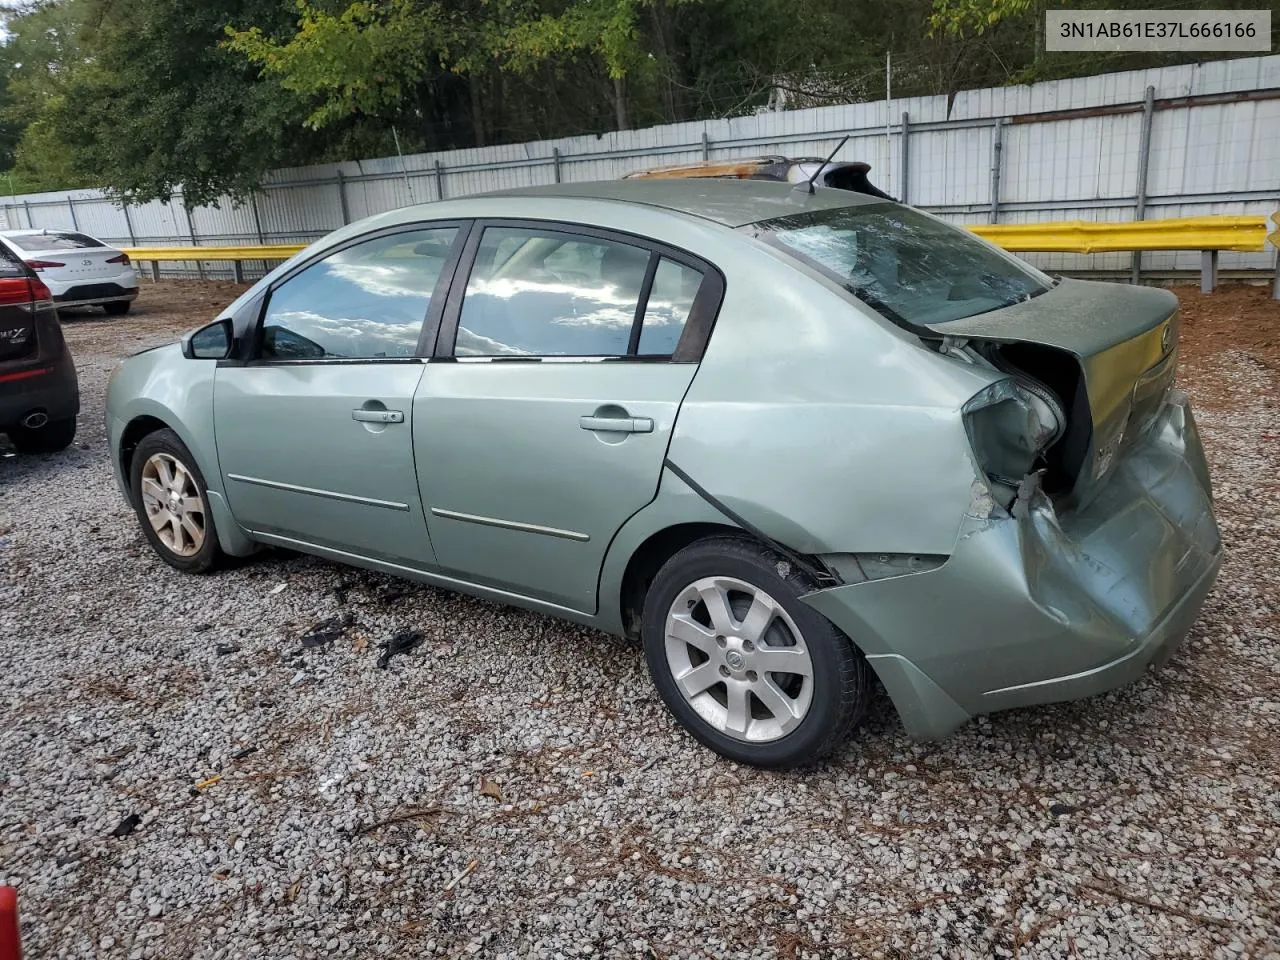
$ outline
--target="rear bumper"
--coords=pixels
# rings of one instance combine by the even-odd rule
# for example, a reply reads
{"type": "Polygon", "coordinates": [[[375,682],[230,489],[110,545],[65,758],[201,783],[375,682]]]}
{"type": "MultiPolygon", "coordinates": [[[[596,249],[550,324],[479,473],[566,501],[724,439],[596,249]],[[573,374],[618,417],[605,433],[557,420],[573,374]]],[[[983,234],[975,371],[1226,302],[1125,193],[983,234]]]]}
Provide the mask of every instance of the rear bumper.
{"type": "Polygon", "coordinates": [[[1186,397],[1177,392],[1165,404],[1145,437],[1131,448],[1097,497],[1084,508],[1058,516],[1050,499],[1037,492],[1018,504],[1017,515],[966,516],[953,555],[937,570],[822,590],[804,598],[857,642],[879,674],[912,737],[929,740],[947,735],[974,715],[1009,708],[1087,697],[1123,685],[1171,657],[1189,630],[1214,583],[1221,561],[1221,545],[1202,448],[1186,397]]]}
{"type": "Polygon", "coordinates": [[[138,289],[136,285],[131,288],[112,283],[99,283],[95,284],[83,284],[69,287],[65,293],[54,295],[53,300],[59,308],[99,305],[104,303],[122,301],[132,301],[138,297],[138,289]]]}
{"type": "Polygon", "coordinates": [[[64,351],[58,358],[50,360],[41,359],[13,368],[0,365],[0,432],[4,432],[20,424],[27,415],[36,412],[44,412],[50,420],[56,421],[76,416],[79,411],[79,396],[76,372],[69,353],[64,351]]]}
{"type": "Polygon", "coordinates": [[[134,300],[138,295],[138,278],[131,267],[126,266],[120,272],[81,279],[60,280],[51,276],[49,272],[41,273],[41,278],[50,291],[56,304],[61,307],[96,305],[113,301],[134,300]]]}

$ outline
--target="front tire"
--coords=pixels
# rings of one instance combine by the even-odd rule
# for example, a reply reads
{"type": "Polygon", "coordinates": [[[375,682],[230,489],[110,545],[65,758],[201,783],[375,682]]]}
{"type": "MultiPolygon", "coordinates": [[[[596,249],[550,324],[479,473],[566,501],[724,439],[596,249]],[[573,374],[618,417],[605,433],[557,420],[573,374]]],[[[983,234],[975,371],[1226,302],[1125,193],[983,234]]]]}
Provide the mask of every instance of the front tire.
{"type": "Polygon", "coordinates": [[[870,694],[869,669],[861,653],[833,624],[798,599],[816,586],[782,554],[743,538],[727,536],[700,540],[674,555],[660,570],[646,595],[642,623],[642,638],[648,665],[657,690],[670,711],[702,743],[731,760],[762,767],[787,768],[813,763],[836,748],[866,711],[870,694]]]}
{"type": "Polygon", "coordinates": [[[74,440],[77,425],[75,416],[61,420],[52,421],[37,429],[16,426],[9,430],[9,439],[20,454],[44,454],[55,453],[67,448],[74,440]]]}
{"type": "Polygon", "coordinates": [[[132,305],[132,301],[124,300],[126,301],[114,301],[103,304],[103,308],[106,314],[112,316],[121,316],[127,314],[130,310],[132,305]]]}
{"type": "Polygon", "coordinates": [[[194,458],[175,432],[166,428],[147,434],[135,449],[130,470],[130,483],[135,508],[144,537],[160,558],[178,570],[199,574],[212,570],[222,558],[208,501],[207,486],[194,458]]]}

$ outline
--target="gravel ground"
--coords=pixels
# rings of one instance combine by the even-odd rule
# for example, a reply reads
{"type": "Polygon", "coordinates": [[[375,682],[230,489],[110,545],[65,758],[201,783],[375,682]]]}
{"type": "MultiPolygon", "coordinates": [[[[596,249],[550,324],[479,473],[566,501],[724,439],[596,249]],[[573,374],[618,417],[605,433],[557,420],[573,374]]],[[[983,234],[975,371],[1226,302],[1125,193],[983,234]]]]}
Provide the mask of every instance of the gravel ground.
{"type": "Polygon", "coordinates": [[[304,557],[272,553],[210,578],[183,577],[147,550],[109,474],[102,424],[103,386],[118,357],[196,325],[235,292],[229,283],[145,285],[136,316],[67,318],[85,397],[78,444],[61,456],[21,459],[0,445],[0,630],[6,662],[0,681],[0,881],[19,886],[29,957],[916,957],[1280,957],[1280,347],[1280,310],[1257,290],[1187,293],[1186,383],[1199,403],[1228,551],[1222,576],[1187,644],[1162,672],[1092,701],[983,717],[940,745],[910,744],[883,696],[848,746],[817,771],[782,775],[735,766],[696,746],[665,715],[633,646],[565,623],[304,557]],[[423,645],[378,670],[378,644],[404,627],[425,632],[423,645]],[[320,619],[347,614],[353,621],[340,639],[304,651],[299,636],[320,619]],[[141,822],[127,837],[112,834],[132,815],[141,822]]]}

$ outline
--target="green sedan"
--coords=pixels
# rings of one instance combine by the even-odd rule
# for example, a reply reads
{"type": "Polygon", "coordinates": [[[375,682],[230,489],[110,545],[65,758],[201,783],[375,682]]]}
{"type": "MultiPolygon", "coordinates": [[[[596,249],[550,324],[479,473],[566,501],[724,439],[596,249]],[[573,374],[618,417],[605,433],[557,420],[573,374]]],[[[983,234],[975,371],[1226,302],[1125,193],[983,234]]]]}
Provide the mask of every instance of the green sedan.
{"type": "Polygon", "coordinates": [[[914,738],[943,738],[978,713],[1089,696],[1130,681],[1171,656],[1187,633],[1219,571],[1221,548],[1205,460],[1186,396],[1175,387],[1178,301],[1164,290],[1051,278],[968,233],[912,208],[854,192],[762,182],[669,179],[551,185],[400,209],[340,229],[278,268],[184,341],[124,360],[111,379],[106,415],[117,478],[148,542],[173,568],[198,574],[265,546],[280,546],[543,612],[641,640],[657,691],[677,720],[705,745],[735,760],[774,768],[809,763],[838,745],[866,712],[874,673],[914,738]]]}

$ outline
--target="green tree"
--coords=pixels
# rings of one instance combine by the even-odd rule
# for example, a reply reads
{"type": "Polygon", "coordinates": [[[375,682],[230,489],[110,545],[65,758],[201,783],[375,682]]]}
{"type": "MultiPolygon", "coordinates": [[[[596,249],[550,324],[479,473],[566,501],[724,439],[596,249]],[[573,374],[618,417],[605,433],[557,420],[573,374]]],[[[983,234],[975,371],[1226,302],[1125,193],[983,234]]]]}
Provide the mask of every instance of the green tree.
{"type": "Polygon", "coordinates": [[[625,81],[646,63],[647,46],[643,43],[638,24],[640,8],[651,4],[652,0],[578,0],[558,14],[545,14],[515,26],[502,39],[499,49],[506,67],[527,74],[548,61],[560,58],[573,59],[582,55],[597,57],[611,84],[611,96],[617,128],[626,130],[629,126],[625,81]]]}
{"type": "Polygon", "coordinates": [[[240,30],[228,25],[226,47],[260,67],[264,76],[278,79],[281,86],[312,105],[304,124],[316,130],[345,121],[353,115],[398,116],[418,85],[430,75],[446,45],[447,20],[438,4],[399,0],[376,3],[360,0],[338,13],[327,12],[304,0],[298,0],[297,32],[285,42],[270,35],[256,24],[240,30]]]}
{"type": "MultiPolygon", "coordinates": [[[[50,137],[50,128],[46,118],[50,109],[59,103],[61,79],[80,58],[77,39],[81,28],[74,3],[62,3],[46,0],[9,13],[5,20],[6,39],[0,50],[0,68],[3,72],[0,94],[0,169],[13,169],[20,154],[32,150],[19,144],[38,144],[37,151],[43,149],[50,137]]],[[[71,157],[55,149],[39,170],[22,163],[14,172],[27,189],[51,189],[86,185],[86,176],[76,169],[71,157]]]]}
{"type": "MultiPolygon", "coordinates": [[[[0,43],[0,169],[14,162],[20,181],[44,188],[101,184],[135,200],[167,196],[178,187],[191,205],[248,192],[270,170],[285,166],[390,154],[395,148],[440,150],[749,113],[755,110],[879,99],[884,94],[886,53],[892,53],[892,86],[895,97],[955,92],[967,88],[1186,62],[1196,54],[1046,54],[1041,39],[1045,7],[1065,0],[713,0],[30,0],[20,13],[7,16],[8,38],[0,43]]],[[[1142,7],[1185,7],[1185,0],[1140,0],[1142,7]]],[[[1272,28],[1280,34],[1280,0],[1261,0],[1275,11],[1272,28]]],[[[1260,0],[1223,0],[1220,6],[1250,7],[1260,0]]],[[[1078,0],[1086,6],[1109,7],[1117,0],[1078,0]]]]}
{"type": "Polygon", "coordinates": [[[331,3],[296,0],[297,22],[287,29],[273,31],[248,21],[227,28],[223,47],[260,71],[260,75],[295,95],[307,110],[305,123],[310,129],[331,131],[356,123],[372,130],[388,129],[398,121],[407,128],[409,144],[431,148],[457,144],[456,134],[437,135],[440,127],[452,131],[469,103],[472,142],[485,142],[479,102],[484,75],[489,70],[503,19],[522,6],[525,0],[361,0],[338,7],[331,3]]]}
{"type": "Polygon", "coordinates": [[[249,18],[262,23],[287,22],[288,13],[279,0],[208,0],[199,4],[177,0],[65,0],[59,5],[78,25],[72,51],[52,73],[49,93],[18,149],[18,169],[44,175],[47,170],[80,182],[88,178],[136,201],[167,197],[179,187],[188,206],[214,202],[224,192],[243,197],[269,169],[313,157],[316,145],[298,136],[299,106],[278,84],[264,82],[240,59],[219,47],[224,29],[232,19],[249,18]]]}

